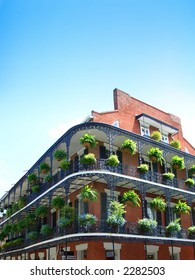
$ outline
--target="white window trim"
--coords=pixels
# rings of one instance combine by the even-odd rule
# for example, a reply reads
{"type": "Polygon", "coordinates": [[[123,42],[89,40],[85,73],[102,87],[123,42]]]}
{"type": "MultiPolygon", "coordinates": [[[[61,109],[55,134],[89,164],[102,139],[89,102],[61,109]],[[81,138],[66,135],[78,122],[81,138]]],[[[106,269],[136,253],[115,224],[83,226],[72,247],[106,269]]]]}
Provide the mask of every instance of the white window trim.
{"type": "Polygon", "coordinates": [[[82,252],[87,250],[88,248],[88,243],[84,243],[86,244],[80,244],[75,246],[77,254],[77,260],[82,260],[82,252]]]}
{"type": "Polygon", "coordinates": [[[158,260],[158,256],[159,246],[153,245],[146,245],[147,254],[153,254],[154,255],[154,259],[157,260],[158,260]]]}
{"type": "Polygon", "coordinates": [[[149,125],[143,124],[140,123],[140,131],[142,136],[146,136],[144,135],[150,136],[150,132],[149,125]],[[142,129],[145,129],[143,130],[147,129],[148,130],[148,134],[144,134],[142,133],[142,129]]]}
{"type": "Polygon", "coordinates": [[[169,246],[169,250],[170,256],[172,256],[172,252],[173,250],[173,254],[177,256],[177,258],[175,259],[179,260],[180,258],[181,248],[177,247],[172,247],[174,248],[170,247],[169,246]]]}
{"type": "MultiPolygon", "coordinates": [[[[120,252],[122,245],[123,244],[115,243],[114,243],[115,259],[116,260],[120,260],[120,252]]],[[[112,251],[113,249],[113,243],[111,242],[104,242],[103,245],[104,245],[104,249],[107,250],[112,251]]]]}

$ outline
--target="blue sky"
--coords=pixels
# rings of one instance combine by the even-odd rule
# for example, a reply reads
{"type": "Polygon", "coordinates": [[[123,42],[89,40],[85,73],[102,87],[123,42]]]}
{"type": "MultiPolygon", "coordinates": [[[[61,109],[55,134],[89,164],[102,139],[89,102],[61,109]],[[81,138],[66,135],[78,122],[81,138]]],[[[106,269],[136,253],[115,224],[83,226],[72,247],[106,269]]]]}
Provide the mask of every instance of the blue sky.
{"type": "Polygon", "coordinates": [[[79,0],[0,0],[0,126],[1,130],[0,145],[0,196],[21,178],[31,166],[57,139],[69,126],[80,122],[93,110],[98,111],[113,110],[113,89],[118,88],[143,101],[180,117],[183,125],[184,136],[195,146],[195,136],[192,128],[195,117],[195,21],[194,17],[195,9],[195,1],[188,0],[79,0]]]}

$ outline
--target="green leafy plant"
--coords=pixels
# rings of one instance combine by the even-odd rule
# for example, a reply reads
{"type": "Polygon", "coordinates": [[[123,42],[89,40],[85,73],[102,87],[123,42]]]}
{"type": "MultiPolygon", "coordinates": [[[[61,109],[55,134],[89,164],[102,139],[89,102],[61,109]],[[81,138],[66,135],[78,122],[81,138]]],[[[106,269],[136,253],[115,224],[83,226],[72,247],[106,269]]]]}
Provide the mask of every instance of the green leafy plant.
{"type": "Polygon", "coordinates": [[[96,163],[96,159],[94,154],[93,153],[89,153],[85,155],[80,159],[80,162],[81,164],[92,165],[96,163]]]}
{"type": "Polygon", "coordinates": [[[38,238],[38,232],[36,231],[31,231],[27,233],[27,239],[32,240],[34,240],[38,238]]]}
{"type": "Polygon", "coordinates": [[[48,164],[45,162],[44,162],[40,164],[39,169],[40,167],[40,172],[44,174],[46,174],[50,171],[50,167],[49,164],[48,164]]]}
{"type": "Polygon", "coordinates": [[[54,197],[52,200],[51,204],[52,208],[56,208],[54,209],[59,210],[61,209],[65,206],[65,202],[64,198],[58,195],[59,196],[54,197]]]}
{"type": "Polygon", "coordinates": [[[195,226],[192,226],[188,228],[188,234],[189,238],[195,238],[195,226]]]}
{"type": "Polygon", "coordinates": [[[154,198],[150,201],[150,205],[151,209],[158,210],[156,211],[164,212],[166,208],[167,205],[164,199],[160,197],[156,197],[154,198]]]}
{"type": "Polygon", "coordinates": [[[181,145],[179,140],[175,139],[176,140],[172,140],[170,143],[171,146],[177,149],[181,149],[181,145]]]}
{"type": "Polygon", "coordinates": [[[90,134],[87,134],[87,133],[83,135],[80,139],[80,144],[81,144],[86,147],[94,148],[95,147],[97,143],[96,144],[96,139],[94,135],[90,134]]]}
{"type": "Polygon", "coordinates": [[[185,184],[190,187],[194,186],[195,182],[194,179],[190,178],[189,177],[186,181],[185,179],[185,184]]]}
{"type": "Polygon", "coordinates": [[[152,147],[147,153],[147,155],[151,161],[155,162],[159,162],[162,165],[165,160],[164,161],[163,155],[163,151],[161,150],[157,147],[152,147]]]}
{"type": "Polygon", "coordinates": [[[42,217],[40,218],[45,217],[48,215],[48,207],[44,205],[40,205],[40,206],[36,208],[35,213],[35,215],[38,217],[42,217]]]}
{"type": "Polygon", "coordinates": [[[32,173],[28,175],[28,180],[31,185],[33,185],[38,184],[39,180],[36,174],[32,173]]]}
{"type": "Polygon", "coordinates": [[[180,157],[176,155],[172,157],[172,161],[171,162],[172,168],[181,170],[185,168],[184,159],[183,157],[180,157]]]}
{"type": "Polygon", "coordinates": [[[130,139],[126,139],[126,141],[125,139],[121,146],[121,150],[124,150],[122,151],[126,150],[132,155],[134,155],[135,154],[137,150],[137,145],[135,141],[134,143],[134,141],[130,139]]]}
{"type": "Polygon", "coordinates": [[[78,222],[80,226],[90,226],[95,225],[97,220],[96,216],[88,213],[84,214],[82,214],[78,216],[78,222]]]}
{"type": "Polygon", "coordinates": [[[166,230],[168,234],[173,235],[174,235],[181,230],[181,225],[179,224],[180,220],[181,219],[177,219],[173,221],[172,221],[166,226],[166,230]]]}
{"type": "Polygon", "coordinates": [[[112,154],[112,156],[111,154],[107,160],[106,158],[106,164],[107,166],[116,167],[120,162],[117,155],[112,154]]]}
{"type": "Polygon", "coordinates": [[[191,207],[185,202],[183,202],[179,200],[175,205],[174,208],[174,212],[181,214],[189,214],[191,210],[191,207]]]}
{"type": "Polygon", "coordinates": [[[153,131],[151,135],[151,138],[155,140],[156,141],[160,141],[162,137],[161,133],[159,132],[161,131],[153,131]]]}
{"type": "Polygon", "coordinates": [[[69,205],[70,204],[65,204],[63,208],[60,211],[60,217],[58,221],[58,225],[61,227],[65,227],[70,226],[73,222],[75,218],[75,212],[74,208],[69,205]]]}
{"type": "Polygon", "coordinates": [[[52,232],[52,228],[49,226],[51,225],[45,224],[43,225],[42,226],[40,232],[41,234],[46,235],[51,233],[52,232]]]}
{"type": "Polygon", "coordinates": [[[67,159],[63,159],[60,161],[60,165],[61,169],[66,170],[68,170],[70,167],[70,163],[67,159]]]}
{"type": "Polygon", "coordinates": [[[86,185],[86,186],[82,188],[81,193],[80,191],[81,199],[84,201],[97,201],[98,197],[98,193],[97,190],[93,189],[92,186],[86,185]]]}
{"type": "Polygon", "coordinates": [[[50,174],[49,174],[47,175],[46,175],[44,179],[45,179],[45,182],[52,182],[53,178],[54,177],[50,174]]]}
{"type": "Polygon", "coordinates": [[[193,177],[191,176],[195,175],[195,163],[194,166],[193,164],[189,170],[188,169],[189,175],[189,177],[193,177]]]}
{"type": "Polygon", "coordinates": [[[128,204],[133,205],[135,208],[136,206],[140,207],[140,201],[141,201],[139,196],[134,190],[130,190],[125,192],[124,193],[122,197],[122,202],[128,204]]]}
{"type": "Polygon", "coordinates": [[[66,152],[65,151],[60,149],[56,149],[53,155],[56,160],[59,161],[60,161],[66,158],[66,152]]]}
{"type": "Polygon", "coordinates": [[[146,164],[140,164],[137,168],[138,171],[142,173],[144,173],[148,172],[149,168],[150,167],[146,164]]]}
{"type": "Polygon", "coordinates": [[[121,203],[116,201],[111,201],[110,204],[108,212],[109,214],[107,219],[107,223],[113,226],[122,226],[124,225],[126,221],[124,217],[123,217],[126,212],[125,210],[125,206],[121,203]]]}
{"type": "Polygon", "coordinates": [[[34,193],[38,193],[40,190],[40,186],[38,185],[33,185],[31,188],[32,192],[34,193]]]}
{"type": "Polygon", "coordinates": [[[144,218],[143,219],[139,219],[138,222],[138,228],[141,232],[148,233],[153,231],[157,226],[157,221],[152,219],[144,218]]]}
{"type": "Polygon", "coordinates": [[[170,180],[174,180],[173,179],[175,176],[175,174],[171,172],[166,172],[168,173],[163,173],[162,175],[164,179],[170,180]]]}

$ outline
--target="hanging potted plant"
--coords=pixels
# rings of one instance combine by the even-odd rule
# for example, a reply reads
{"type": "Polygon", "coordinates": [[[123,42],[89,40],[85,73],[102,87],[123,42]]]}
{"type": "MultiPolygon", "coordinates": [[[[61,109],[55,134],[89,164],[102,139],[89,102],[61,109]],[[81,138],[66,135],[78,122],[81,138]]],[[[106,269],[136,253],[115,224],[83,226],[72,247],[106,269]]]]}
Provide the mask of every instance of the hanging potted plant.
{"type": "Polygon", "coordinates": [[[27,239],[32,240],[36,240],[38,238],[38,234],[39,235],[37,231],[31,231],[27,233],[27,239]]]}
{"type": "Polygon", "coordinates": [[[162,136],[160,132],[161,131],[153,131],[151,135],[151,138],[154,140],[159,142],[161,140],[162,136]]]}
{"type": "Polygon", "coordinates": [[[126,191],[123,195],[122,198],[122,202],[128,205],[132,205],[134,207],[138,206],[139,208],[140,206],[140,200],[141,202],[139,195],[133,190],[128,190],[130,191],[126,191]]]}
{"type": "Polygon", "coordinates": [[[179,222],[180,222],[180,219],[176,219],[176,220],[170,222],[166,227],[166,232],[168,236],[176,236],[179,231],[181,231],[181,226],[179,222]]]}
{"type": "Polygon", "coordinates": [[[66,158],[66,152],[65,151],[60,149],[56,149],[53,155],[56,160],[59,161],[60,161],[66,158]]]}
{"type": "Polygon", "coordinates": [[[176,155],[172,157],[172,161],[171,164],[173,169],[183,170],[185,168],[184,159],[183,157],[180,157],[176,155]]]}
{"type": "Polygon", "coordinates": [[[165,160],[164,159],[162,153],[163,155],[163,151],[161,150],[157,147],[155,147],[157,148],[153,147],[148,151],[147,155],[151,161],[155,162],[159,162],[162,165],[165,160]]]}
{"type": "Polygon", "coordinates": [[[49,174],[47,175],[46,175],[44,179],[46,183],[48,182],[52,182],[53,178],[54,177],[50,174],[49,174]]]}
{"type": "Polygon", "coordinates": [[[189,187],[193,187],[195,183],[194,179],[190,178],[189,177],[186,181],[185,179],[185,184],[189,187]]]}
{"type": "Polygon", "coordinates": [[[60,165],[61,169],[66,170],[68,170],[70,167],[70,162],[65,158],[66,159],[63,159],[60,161],[60,165]]]}
{"type": "Polygon", "coordinates": [[[118,166],[118,165],[120,162],[117,155],[112,154],[112,156],[111,154],[107,160],[106,158],[106,165],[109,166],[114,167],[118,166]]]}
{"type": "Polygon", "coordinates": [[[108,213],[109,213],[107,220],[107,223],[111,226],[111,230],[118,233],[119,227],[122,227],[125,223],[126,221],[124,217],[125,212],[126,214],[125,207],[122,203],[115,201],[111,201],[110,204],[108,213]]]}
{"type": "Polygon", "coordinates": [[[170,147],[171,146],[175,148],[180,150],[181,149],[181,145],[179,140],[175,139],[176,140],[172,140],[170,143],[170,147]]]}
{"type": "Polygon", "coordinates": [[[93,148],[95,147],[97,143],[96,144],[96,139],[94,135],[90,134],[87,134],[87,133],[83,135],[80,139],[80,145],[81,143],[84,147],[88,147],[93,148]]]}
{"type": "Polygon", "coordinates": [[[191,207],[185,202],[183,202],[179,200],[175,205],[174,208],[174,212],[178,213],[179,214],[189,214],[191,210],[191,207]]]}
{"type": "Polygon", "coordinates": [[[47,216],[48,214],[48,207],[44,205],[40,205],[40,206],[36,208],[35,213],[36,216],[42,218],[47,216]]]}
{"type": "Polygon", "coordinates": [[[139,219],[138,222],[138,228],[141,234],[153,234],[157,226],[157,221],[152,219],[144,218],[143,219],[139,219]]]}
{"type": "Polygon", "coordinates": [[[140,164],[137,168],[137,170],[141,173],[145,173],[149,171],[149,168],[148,164],[140,164]]]}
{"type": "Polygon", "coordinates": [[[86,165],[92,165],[96,163],[96,159],[94,154],[93,153],[89,153],[80,158],[80,163],[86,165]]]}
{"type": "Polygon", "coordinates": [[[126,139],[126,141],[125,139],[121,146],[121,150],[123,151],[127,151],[128,152],[132,155],[133,155],[135,154],[137,150],[137,145],[135,141],[134,143],[134,141],[130,139],[126,139]]]}
{"type": "Polygon", "coordinates": [[[39,167],[40,167],[40,172],[44,174],[46,174],[50,171],[50,167],[49,164],[46,163],[46,162],[42,162],[44,163],[41,163],[39,167]]]}
{"type": "Polygon", "coordinates": [[[80,193],[81,198],[84,202],[91,201],[97,201],[98,197],[98,193],[97,190],[93,189],[92,186],[86,185],[87,186],[83,187],[80,193]]]}
{"type": "Polygon", "coordinates": [[[152,210],[153,209],[157,211],[164,212],[166,208],[167,205],[165,201],[162,197],[157,197],[153,198],[150,202],[150,206],[152,210]]]}
{"type": "Polygon", "coordinates": [[[58,195],[59,196],[54,197],[52,200],[51,204],[52,208],[56,208],[54,209],[59,210],[61,209],[65,206],[65,202],[64,198],[58,195]]]}

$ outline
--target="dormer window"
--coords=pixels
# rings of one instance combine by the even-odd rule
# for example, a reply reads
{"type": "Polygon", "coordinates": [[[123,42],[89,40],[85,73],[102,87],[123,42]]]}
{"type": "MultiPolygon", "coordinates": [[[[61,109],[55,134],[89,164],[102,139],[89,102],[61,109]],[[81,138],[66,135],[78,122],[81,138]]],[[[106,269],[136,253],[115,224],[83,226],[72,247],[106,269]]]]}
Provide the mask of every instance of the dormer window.
{"type": "Polygon", "coordinates": [[[144,136],[150,136],[150,134],[149,127],[148,127],[141,125],[141,135],[144,136]]]}
{"type": "Polygon", "coordinates": [[[162,142],[169,143],[169,140],[168,135],[162,134],[162,140],[161,138],[162,142]]]}

